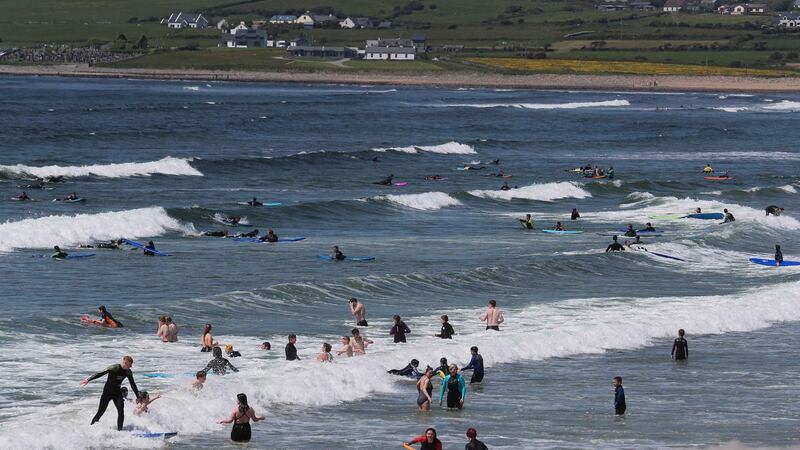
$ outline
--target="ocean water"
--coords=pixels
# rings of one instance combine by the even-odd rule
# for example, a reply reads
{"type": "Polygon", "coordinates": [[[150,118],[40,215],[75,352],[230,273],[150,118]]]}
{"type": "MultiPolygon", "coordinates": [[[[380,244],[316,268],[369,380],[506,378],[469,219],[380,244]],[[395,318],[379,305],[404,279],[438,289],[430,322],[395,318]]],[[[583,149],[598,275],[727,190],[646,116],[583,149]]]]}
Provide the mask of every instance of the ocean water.
{"type": "Polygon", "coordinates": [[[435,425],[446,448],[460,448],[469,426],[492,448],[653,448],[728,445],[797,446],[800,269],[750,265],[748,257],[771,257],[774,244],[782,244],[786,259],[800,259],[798,111],[800,95],[758,94],[591,92],[325,86],[0,77],[0,270],[4,275],[0,322],[4,354],[0,369],[0,446],[4,448],[230,448],[229,427],[215,423],[229,414],[240,391],[267,420],[253,425],[252,448],[391,448],[435,425]],[[479,346],[488,370],[483,385],[469,388],[464,410],[417,412],[414,383],[385,374],[415,358],[434,367],[441,356],[465,365],[472,345],[479,346]],[[166,443],[116,432],[114,407],[91,428],[103,380],[81,387],[79,381],[128,355],[135,357],[133,371],[140,389],[163,394],[145,417],[134,417],[128,402],[125,422],[137,430],[180,432],[166,443]],[[651,221],[666,234],[644,240],[649,252],[604,253],[612,232],[630,223],[640,228],[651,214],[686,213],[697,207],[712,213],[728,208],[738,220],[731,224],[700,220],[651,221]],[[202,393],[190,392],[188,373],[204,368],[209,354],[199,352],[202,325],[213,323],[215,339],[240,351],[239,374],[210,377],[202,393]],[[353,325],[346,300],[355,295],[366,305],[370,326],[362,332],[375,342],[364,356],[323,364],[313,361],[324,341],[336,348],[353,325]],[[223,214],[242,215],[250,226],[230,229],[234,232],[273,229],[282,237],[307,237],[296,244],[260,245],[200,236],[200,232],[225,228],[213,219],[223,214]],[[146,258],[134,250],[83,250],[77,246],[120,237],[149,241],[173,256],[146,258]],[[478,319],[489,299],[496,299],[507,317],[500,333],[486,331],[478,319]],[[93,314],[102,303],[126,328],[110,330],[80,324],[81,314],[93,314]],[[68,180],[47,190],[27,189],[34,202],[11,201],[33,177],[64,175],[68,180]],[[170,314],[180,327],[179,343],[163,345],[155,335],[158,315],[170,314]],[[629,412],[623,419],[613,415],[611,377],[624,376],[629,412]],[[616,180],[591,180],[566,171],[586,163],[615,168],[616,180]],[[692,357],[686,364],[670,361],[671,339],[685,327],[692,357]],[[388,334],[393,314],[401,314],[412,330],[407,344],[393,344],[388,334]],[[331,263],[318,259],[335,245],[351,256],[375,256],[375,261],[331,263]],[[433,338],[440,314],[448,314],[458,334],[451,342],[433,338]],[[94,258],[58,261],[46,257],[54,244],[73,252],[95,252],[94,258]],[[287,334],[297,333],[300,362],[282,360],[287,334]],[[701,171],[706,162],[735,178],[725,182],[704,181],[701,171]],[[558,237],[538,231],[558,221],[584,234],[558,237]],[[277,207],[252,208],[236,204],[252,198],[283,203],[277,207]],[[74,191],[87,200],[74,205],[50,201],[74,191]],[[531,212],[538,230],[526,232],[516,219],[531,212]],[[409,185],[388,187],[372,184],[390,174],[409,185]],[[764,207],[773,204],[787,208],[783,217],[765,217],[764,207]],[[513,190],[500,191],[503,179],[490,174],[503,169],[513,190]],[[146,371],[176,374],[174,378],[144,379],[146,371]],[[484,170],[457,171],[466,164],[485,165],[484,170]],[[581,210],[581,220],[569,221],[572,207],[581,210]],[[257,348],[266,339],[274,345],[269,353],[257,348]],[[425,181],[432,174],[447,180],[425,181]]]}

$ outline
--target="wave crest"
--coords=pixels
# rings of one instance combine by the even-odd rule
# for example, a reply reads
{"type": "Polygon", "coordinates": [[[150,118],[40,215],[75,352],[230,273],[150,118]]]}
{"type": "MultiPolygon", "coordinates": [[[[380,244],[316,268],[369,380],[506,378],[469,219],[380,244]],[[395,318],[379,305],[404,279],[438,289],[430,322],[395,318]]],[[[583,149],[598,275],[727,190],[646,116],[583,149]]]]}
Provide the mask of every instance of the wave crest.
{"type": "Polygon", "coordinates": [[[543,201],[552,201],[567,198],[574,198],[581,199],[593,196],[578,184],[574,182],[551,182],[553,183],[535,184],[505,191],[501,190],[478,190],[468,191],[468,194],[476,197],[503,200],[521,199],[543,201]]]}
{"type": "Polygon", "coordinates": [[[0,165],[0,173],[5,172],[12,175],[33,176],[41,178],[53,176],[79,177],[86,176],[95,176],[111,178],[138,176],[149,176],[153,174],[193,176],[203,176],[203,174],[189,164],[190,159],[166,157],[156,161],[134,163],[99,164],[82,166],[61,166],[55,165],[38,167],[19,164],[14,166],[8,165],[0,165]]]}
{"type": "Polygon", "coordinates": [[[428,211],[437,210],[445,207],[458,206],[463,205],[460,201],[443,192],[427,192],[427,193],[395,195],[388,195],[375,197],[376,200],[384,200],[389,202],[395,204],[414,209],[428,211]]]}
{"type": "Polygon", "coordinates": [[[395,151],[413,154],[421,152],[425,152],[443,154],[475,154],[477,153],[472,146],[453,141],[442,144],[430,146],[413,146],[401,147],[377,148],[372,150],[378,152],[395,151]]]}

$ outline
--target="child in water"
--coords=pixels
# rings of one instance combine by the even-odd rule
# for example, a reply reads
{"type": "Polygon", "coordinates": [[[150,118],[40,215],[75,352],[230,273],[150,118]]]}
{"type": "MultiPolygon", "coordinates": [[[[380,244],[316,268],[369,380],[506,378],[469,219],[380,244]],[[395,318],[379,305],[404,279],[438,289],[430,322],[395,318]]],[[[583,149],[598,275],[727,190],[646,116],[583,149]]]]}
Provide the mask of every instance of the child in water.
{"type": "Polygon", "coordinates": [[[322,348],[322,350],[318,357],[318,360],[322,362],[333,362],[333,357],[330,352],[331,352],[332,346],[328,343],[323,343],[322,348]]]}
{"type": "Polygon", "coordinates": [[[138,416],[149,412],[148,405],[161,397],[159,393],[151,399],[147,391],[141,391],[139,396],[136,401],[136,404],[134,410],[134,415],[138,416]]]}

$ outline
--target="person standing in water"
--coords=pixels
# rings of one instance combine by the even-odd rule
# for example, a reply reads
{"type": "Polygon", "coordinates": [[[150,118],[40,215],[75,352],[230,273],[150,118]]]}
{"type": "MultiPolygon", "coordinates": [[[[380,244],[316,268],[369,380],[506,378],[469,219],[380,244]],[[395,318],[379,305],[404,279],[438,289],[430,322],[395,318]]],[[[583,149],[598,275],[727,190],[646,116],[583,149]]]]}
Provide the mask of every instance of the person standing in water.
{"type": "Polygon", "coordinates": [[[469,441],[465,446],[465,450],[488,450],[488,447],[481,441],[477,439],[477,430],[474,428],[470,428],[466,431],[466,435],[469,441]]]}
{"type": "Polygon", "coordinates": [[[261,417],[257,416],[253,408],[248,405],[247,396],[243,393],[237,394],[237,407],[227,419],[220,420],[218,423],[223,424],[228,424],[233,423],[230,437],[233,442],[249,442],[251,438],[251,427],[249,423],[251,419],[255,422],[265,420],[265,417],[261,417]]]}
{"type": "Polygon", "coordinates": [[[354,297],[349,300],[350,304],[350,309],[351,313],[355,318],[357,322],[356,325],[359,326],[368,326],[368,324],[365,317],[366,311],[364,304],[360,302],[354,297]]]}
{"type": "Polygon", "coordinates": [[[333,362],[333,355],[332,357],[331,352],[332,346],[328,343],[323,343],[321,353],[319,354],[317,359],[321,362],[333,362]]]}
{"type": "Polygon", "coordinates": [[[349,336],[342,336],[342,349],[337,352],[337,356],[345,355],[345,357],[352,357],[354,352],[351,344],[351,340],[349,336]]]}
{"type": "Polygon", "coordinates": [[[612,385],[614,386],[615,390],[614,400],[615,414],[618,415],[624,415],[626,410],[626,405],[624,389],[622,385],[622,377],[618,376],[615,376],[612,381],[612,385]]]}
{"type": "Polygon", "coordinates": [[[526,214],[525,218],[523,219],[519,219],[519,220],[525,228],[529,230],[533,230],[534,228],[534,223],[531,214],[526,214]]]}
{"type": "Polygon", "coordinates": [[[471,352],[471,359],[468,365],[461,369],[462,371],[467,370],[473,370],[473,374],[469,384],[477,383],[481,383],[484,376],[484,367],[483,360],[482,356],[478,352],[478,346],[472,346],[470,350],[471,352]]]}
{"type": "Polygon", "coordinates": [[[429,411],[432,401],[432,395],[433,385],[431,379],[433,372],[433,368],[428,367],[421,378],[417,381],[416,385],[418,392],[417,404],[420,411],[429,411]]]}
{"type": "Polygon", "coordinates": [[[724,215],[724,219],[723,223],[728,223],[733,222],[736,220],[733,214],[728,211],[728,209],[724,209],[723,211],[724,215]]]}
{"type": "Polygon", "coordinates": [[[571,220],[576,220],[580,218],[581,217],[579,211],[576,209],[578,208],[573,208],[571,214],[571,220]]]}
{"type": "Polygon", "coordinates": [[[685,332],[684,329],[678,329],[678,337],[674,341],[671,354],[674,360],[684,360],[688,359],[689,352],[688,349],[688,343],[684,336],[685,332]]]}
{"type": "Polygon", "coordinates": [[[411,331],[405,323],[401,319],[400,315],[393,315],[394,324],[390,331],[390,335],[394,336],[394,343],[406,343],[406,334],[410,334],[411,331]]]}
{"type": "Polygon", "coordinates": [[[780,245],[775,245],[775,256],[774,258],[776,262],[776,266],[780,266],[783,262],[784,259],[782,254],[781,247],[780,245]]]}
{"type": "Polygon", "coordinates": [[[442,315],[440,319],[441,319],[441,328],[439,334],[434,334],[434,336],[443,339],[451,339],[455,332],[452,326],[449,322],[449,317],[446,315],[442,315]]]}
{"type": "Polygon", "coordinates": [[[486,328],[487,330],[491,329],[499,332],[499,325],[504,322],[504,318],[501,310],[496,307],[496,300],[490,300],[485,314],[480,317],[480,320],[487,323],[486,328]]]}
{"type": "Polygon", "coordinates": [[[230,363],[230,361],[222,356],[222,349],[219,347],[214,347],[212,351],[213,360],[209,361],[207,365],[203,370],[203,372],[207,373],[210,371],[215,374],[220,375],[225,375],[228,369],[234,372],[238,372],[238,369],[230,363]]]}
{"type": "Polygon", "coordinates": [[[92,419],[91,424],[98,422],[105,412],[109,402],[113,401],[118,413],[117,422],[117,429],[122,430],[124,423],[124,413],[123,394],[121,388],[122,382],[127,378],[132,389],[137,398],[140,395],[132,374],[131,368],[133,364],[133,358],[130,356],[124,356],[121,363],[110,366],[103,371],[95,374],[88,378],[81,381],[83,387],[93,380],[108,375],[100,400],[97,413],[92,419]]]}
{"type": "Polygon", "coordinates": [[[213,335],[211,334],[212,326],[209,322],[204,327],[203,335],[201,339],[202,345],[201,352],[210,352],[215,347],[219,345],[218,343],[213,340],[213,335]]]}
{"type": "Polygon", "coordinates": [[[373,341],[366,338],[361,335],[359,328],[354,328],[351,330],[352,340],[351,339],[353,351],[357,354],[362,355],[366,353],[366,347],[371,344],[373,344],[373,341]]]}
{"type": "Polygon", "coordinates": [[[605,251],[606,252],[626,251],[625,250],[624,246],[618,243],[618,236],[614,235],[612,239],[612,243],[608,245],[605,251]]]}
{"type": "Polygon", "coordinates": [[[286,360],[291,361],[296,360],[300,360],[297,354],[297,350],[295,345],[297,338],[295,334],[290,334],[288,337],[288,342],[285,348],[285,352],[286,360]]]}
{"type": "Polygon", "coordinates": [[[463,408],[464,401],[466,394],[466,384],[462,376],[458,372],[458,366],[452,363],[449,367],[449,374],[443,379],[440,395],[440,400],[439,404],[442,405],[445,394],[447,392],[447,408],[451,409],[456,408],[460,409],[463,408]]]}

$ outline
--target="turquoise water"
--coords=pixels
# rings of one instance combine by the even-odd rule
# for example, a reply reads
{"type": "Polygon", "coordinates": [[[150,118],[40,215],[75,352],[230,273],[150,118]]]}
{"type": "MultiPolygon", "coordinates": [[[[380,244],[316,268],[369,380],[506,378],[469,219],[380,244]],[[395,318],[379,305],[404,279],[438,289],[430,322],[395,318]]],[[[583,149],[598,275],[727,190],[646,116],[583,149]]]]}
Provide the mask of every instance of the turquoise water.
{"type": "Polygon", "coordinates": [[[113,407],[95,427],[88,427],[102,386],[98,381],[82,389],[77,382],[130,353],[139,388],[164,394],[147,417],[133,417],[127,404],[126,422],[137,429],[180,432],[170,448],[229,447],[228,429],[214,423],[231,412],[239,391],[268,419],[253,426],[255,448],[388,448],[435,425],[447,449],[464,443],[463,432],[472,425],[491,448],[658,448],[743,442],[748,445],[796,445],[796,352],[798,269],[750,265],[749,257],[771,257],[773,245],[782,243],[786,259],[797,259],[798,153],[796,126],[800,95],[757,95],[475,90],[18,78],[0,78],[0,189],[9,200],[36,176],[66,176],[66,183],[48,185],[52,190],[25,189],[37,202],[3,201],[0,210],[0,268],[6,275],[0,332],[7,349],[0,371],[0,436],[14,448],[85,448],[102,441],[105,446],[146,448],[165,445],[115,432],[113,407]],[[442,356],[466,365],[471,345],[478,345],[487,365],[486,382],[468,392],[465,410],[417,413],[413,383],[384,374],[413,358],[434,366],[442,356]],[[203,393],[191,393],[185,373],[203,368],[209,357],[198,350],[203,323],[213,323],[216,340],[242,351],[239,374],[210,378],[203,393]],[[324,341],[335,347],[353,325],[346,303],[354,295],[366,303],[370,327],[363,332],[375,342],[365,356],[323,365],[313,361],[324,341]],[[199,235],[224,228],[214,217],[237,214],[263,233],[270,227],[281,237],[307,237],[301,242],[265,246],[199,235]],[[644,239],[649,252],[603,253],[613,231],[632,223],[638,228],[650,219],[665,235],[644,239]],[[119,236],[155,244],[172,257],[144,258],[139,251],[76,248],[119,236]],[[690,212],[697,207],[712,213],[727,208],[738,218],[733,224],[696,220],[655,221],[646,216],[690,212]],[[102,303],[126,326],[122,331],[83,326],[78,319],[102,303]],[[493,297],[507,316],[501,333],[486,333],[477,318],[493,297]],[[623,419],[613,417],[611,376],[624,376],[630,413],[623,419]],[[688,364],[673,364],[668,355],[677,328],[686,328],[692,356],[688,364]],[[180,327],[180,343],[164,345],[155,335],[158,315],[170,314],[180,327]],[[586,164],[615,167],[616,180],[590,180],[565,170],[586,164]],[[407,345],[395,345],[388,334],[393,314],[400,314],[413,330],[407,345]],[[49,254],[53,245],[97,256],[64,262],[32,257],[49,254]],[[375,256],[375,261],[334,263],[318,259],[335,245],[351,256],[375,256]],[[448,343],[432,337],[441,314],[449,315],[458,335],[448,343]],[[300,363],[281,360],[288,333],[297,333],[300,363]],[[707,162],[735,178],[725,182],[704,181],[701,169],[707,162]],[[558,221],[583,234],[557,237],[539,231],[558,221]],[[254,209],[236,204],[254,197],[282,205],[254,209]],[[50,201],[74,191],[87,200],[77,205],[50,201]],[[516,219],[531,212],[537,231],[525,231],[516,219]],[[783,217],[765,217],[764,207],[773,204],[787,208],[783,217]],[[509,192],[500,190],[504,179],[490,175],[500,169],[511,175],[509,192]],[[390,174],[407,187],[372,184],[390,174]],[[168,379],[144,379],[145,371],[180,374],[168,379]],[[271,353],[257,349],[264,339],[274,343],[271,353]],[[572,207],[581,210],[581,220],[569,221],[572,207]],[[486,169],[462,171],[465,163],[486,169]]]}

